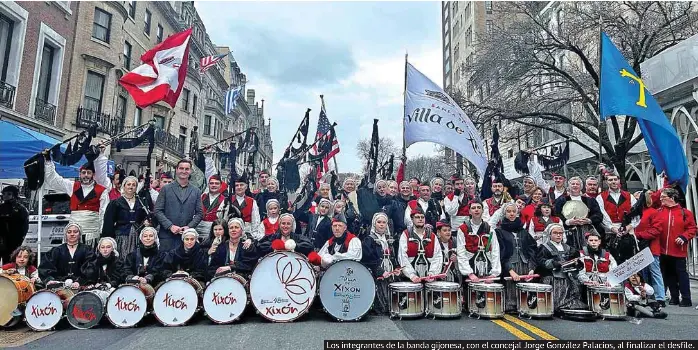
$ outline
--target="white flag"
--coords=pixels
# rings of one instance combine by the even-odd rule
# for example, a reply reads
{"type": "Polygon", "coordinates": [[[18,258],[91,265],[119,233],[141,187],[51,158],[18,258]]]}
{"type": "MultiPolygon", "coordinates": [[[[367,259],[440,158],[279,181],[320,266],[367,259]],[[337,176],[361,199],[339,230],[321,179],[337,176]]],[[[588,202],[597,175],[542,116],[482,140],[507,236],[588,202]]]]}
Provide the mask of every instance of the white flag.
{"type": "Polygon", "coordinates": [[[440,144],[450,148],[460,154],[474,165],[482,177],[486,169],[487,161],[483,141],[478,131],[463,110],[443,90],[415,68],[407,62],[407,76],[404,123],[405,127],[404,136],[407,148],[413,143],[425,141],[440,144]]]}

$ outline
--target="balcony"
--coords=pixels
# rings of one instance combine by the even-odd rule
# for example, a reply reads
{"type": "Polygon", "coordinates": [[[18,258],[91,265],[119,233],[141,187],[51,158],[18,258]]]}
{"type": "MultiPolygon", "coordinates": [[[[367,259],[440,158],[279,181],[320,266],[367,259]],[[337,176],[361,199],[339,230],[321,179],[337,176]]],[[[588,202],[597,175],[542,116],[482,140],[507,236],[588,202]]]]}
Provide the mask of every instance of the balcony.
{"type": "Polygon", "coordinates": [[[56,108],[57,107],[43,100],[37,98],[35,101],[34,116],[38,119],[42,121],[46,122],[51,125],[55,125],[56,108]]]}
{"type": "Polygon", "coordinates": [[[224,108],[224,107],[221,102],[215,99],[207,99],[206,102],[206,109],[212,110],[219,113],[222,117],[226,115],[224,108]]]}
{"type": "Polygon", "coordinates": [[[111,135],[115,135],[124,131],[124,120],[117,118],[111,118],[109,114],[102,113],[98,111],[91,110],[80,106],[77,111],[76,127],[88,129],[87,128],[96,123],[98,126],[98,131],[111,135]]]}
{"type": "Polygon", "coordinates": [[[13,108],[13,103],[15,91],[15,87],[4,82],[0,81],[0,105],[11,109],[13,108]]]}
{"type": "Polygon", "coordinates": [[[177,154],[181,157],[184,157],[184,143],[176,136],[170,134],[159,128],[155,128],[155,141],[156,145],[162,147],[171,151],[177,154]]]}

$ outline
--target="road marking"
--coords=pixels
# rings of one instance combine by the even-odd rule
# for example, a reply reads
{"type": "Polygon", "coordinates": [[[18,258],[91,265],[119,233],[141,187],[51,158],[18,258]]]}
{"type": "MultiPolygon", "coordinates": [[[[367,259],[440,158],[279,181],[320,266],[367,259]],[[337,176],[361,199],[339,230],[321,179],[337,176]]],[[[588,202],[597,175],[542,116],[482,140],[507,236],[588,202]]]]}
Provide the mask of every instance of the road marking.
{"type": "Polygon", "coordinates": [[[519,326],[524,328],[535,335],[545,340],[560,340],[555,337],[541,329],[530,324],[518,318],[514,317],[510,315],[504,315],[505,319],[519,326]]]}
{"type": "Polygon", "coordinates": [[[507,323],[503,320],[490,320],[494,323],[505,329],[516,337],[521,340],[534,340],[536,339],[532,337],[522,331],[507,323]]]}

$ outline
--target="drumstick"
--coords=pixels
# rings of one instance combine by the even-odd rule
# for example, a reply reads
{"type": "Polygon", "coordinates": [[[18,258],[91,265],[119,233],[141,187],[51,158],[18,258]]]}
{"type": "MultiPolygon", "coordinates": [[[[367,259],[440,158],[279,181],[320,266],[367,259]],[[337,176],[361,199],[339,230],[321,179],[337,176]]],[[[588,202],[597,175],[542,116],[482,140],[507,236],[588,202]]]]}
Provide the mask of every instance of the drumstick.
{"type": "MultiPolygon", "coordinates": [[[[401,272],[402,268],[397,268],[392,271],[388,272],[389,276],[387,277],[399,275],[401,272]]],[[[383,276],[380,276],[375,279],[380,280],[384,279],[383,276]]]]}
{"type": "Polygon", "coordinates": [[[446,273],[442,273],[442,274],[435,275],[422,277],[420,278],[420,282],[422,282],[426,280],[431,280],[436,279],[445,278],[447,274],[446,273]]]}
{"type": "MultiPolygon", "coordinates": [[[[520,278],[523,279],[533,278],[540,277],[538,274],[530,274],[528,275],[519,275],[520,278]]],[[[499,279],[499,277],[495,277],[493,278],[479,279],[478,282],[486,282],[493,281],[499,279]]],[[[510,277],[504,277],[505,280],[511,280],[514,278],[510,277]]],[[[466,279],[465,282],[474,282],[469,279],[466,279]]]]}

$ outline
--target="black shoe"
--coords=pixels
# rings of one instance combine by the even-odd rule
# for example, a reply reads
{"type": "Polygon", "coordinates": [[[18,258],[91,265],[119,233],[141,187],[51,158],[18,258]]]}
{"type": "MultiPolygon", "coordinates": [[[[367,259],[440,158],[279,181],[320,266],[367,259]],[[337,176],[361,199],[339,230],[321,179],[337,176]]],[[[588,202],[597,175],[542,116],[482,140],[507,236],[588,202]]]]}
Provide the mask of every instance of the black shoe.
{"type": "Polygon", "coordinates": [[[658,305],[663,308],[666,308],[666,304],[664,300],[660,300],[656,302],[658,303],[658,305]]]}
{"type": "Polygon", "coordinates": [[[674,298],[670,299],[669,304],[670,305],[679,305],[679,300],[677,299],[672,299],[674,298]]]}
{"type": "Polygon", "coordinates": [[[667,313],[663,311],[653,312],[654,316],[654,318],[663,319],[667,318],[667,313]]]}
{"type": "Polygon", "coordinates": [[[692,303],[691,300],[687,300],[683,299],[679,304],[679,307],[692,307],[692,303]]]}

